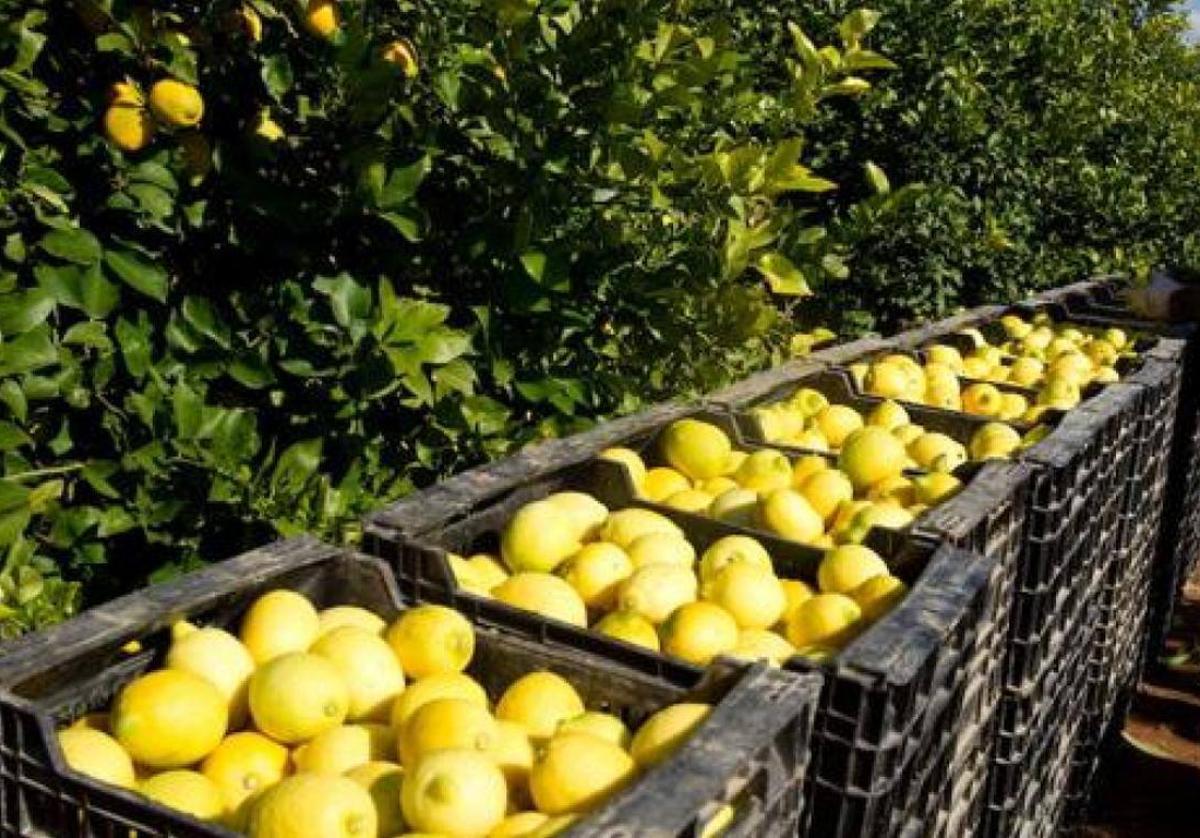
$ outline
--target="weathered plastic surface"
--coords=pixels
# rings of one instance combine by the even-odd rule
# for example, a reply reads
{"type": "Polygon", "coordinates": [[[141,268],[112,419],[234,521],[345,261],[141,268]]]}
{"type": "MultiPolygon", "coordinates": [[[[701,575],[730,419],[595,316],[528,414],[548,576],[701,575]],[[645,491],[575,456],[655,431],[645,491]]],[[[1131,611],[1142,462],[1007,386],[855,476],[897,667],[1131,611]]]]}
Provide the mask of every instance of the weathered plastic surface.
{"type": "MultiPolygon", "coordinates": [[[[384,563],[303,538],[274,545],[115,601],[50,630],[14,642],[0,659],[0,733],[4,758],[0,762],[0,820],[4,834],[64,836],[231,836],[228,830],[201,823],[161,807],[133,793],[109,787],[68,769],[55,742],[54,727],[107,704],[122,685],[160,661],[173,621],[183,618],[230,626],[255,597],[274,587],[300,590],[321,606],[352,602],[390,617],[419,601],[401,594],[384,563]],[[121,650],[134,639],[144,648],[132,654],[121,650]]],[[[478,631],[476,653],[470,668],[494,700],[506,685],[531,670],[550,669],[570,680],[590,707],[603,706],[635,725],[666,704],[688,699],[713,703],[713,714],[675,755],[565,833],[580,838],[695,835],[728,802],[736,811],[729,835],[793,835],[802,812],[802,791],[820,679],[722,660],[702,675],[691,673],[677,682],[611,661],[599,649],[560,643],[505,621],[503,613],[481,609],[467,614],[478,631]]]]}

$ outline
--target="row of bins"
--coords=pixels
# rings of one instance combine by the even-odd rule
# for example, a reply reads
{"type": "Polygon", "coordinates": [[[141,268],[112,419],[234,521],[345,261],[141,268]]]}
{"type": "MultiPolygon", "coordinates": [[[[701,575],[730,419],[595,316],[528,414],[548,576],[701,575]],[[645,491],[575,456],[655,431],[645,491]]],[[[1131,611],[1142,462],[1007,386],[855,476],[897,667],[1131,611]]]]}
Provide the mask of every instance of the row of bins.
{"type": "MultiPolygon", "coordinates": [[[[276,544],[124,598],[0,649],[0,833],[16,835],[232,835],[79,775],[66,766],[53,730],[107,704],[124,684],[161,661],[171,624],[181,619],[231,626],[258,593],[280,587],[301,591],[318,603],[358,603],[389,617],[422,602],[444,604],[467,616],[481,640],[471,671],[493,696],[520,674],[547,668],[569,679],[588,703],[636,723],[663,705],[688,698],[714,703],[714,713],[684,749],[562,833],[573,836],[684,835],[735,835],[1052,835],[1082,813],[1094,784],[1097,756],[1123,715],[1140,668],[1170,611],[1166,602],[1200,543],[1200,485],[1190,332],[1137,321],[1122,309],[1112,283],[1100,279],[1011,306],[981,308],[889,339],[871,338],[833,347],[752,377],[694,404],[670,404],[535,447],[448,480],[368,517],[362,555],[304,539],[276,544]],[[1140,334],[1138,358],[1124,362],[1121,382],[1087,390],[1079,407],[1041,416],[1050,432],[1012,458],[956,467],[963,488],[899,529],[874,526],[864,539],[909,588],[904,599],[831,654],[796,654],[777,669],[721,657],[705,668],[554,618],[507,606],[458,584],[449,556],[496,551],[503,526],[523,505],[563,491],[588,493],[610,509],[646,509],[669,518],[698,553],[730,535],[751,537],[764,546],[779,577],[813,581],[824,551],[765,532],[751,520],[722,521],[641,498],[626,467],[600,454],[617,445],[658,464],[665,429],[684,418],[718,427],[741,452],[778,451],[790,459],[830,455],[768,442],[755,408],[808,388],[864,414],[882,402],[859,387],[852,366],[887,352],[923,356],[934,342],[958,343],[965,328],[983,330],[1008,313],[1129,329],[1140,334]]],[[[905,403],[911,421],[965,445],[987,421],[964,413],[905,403]]]]}

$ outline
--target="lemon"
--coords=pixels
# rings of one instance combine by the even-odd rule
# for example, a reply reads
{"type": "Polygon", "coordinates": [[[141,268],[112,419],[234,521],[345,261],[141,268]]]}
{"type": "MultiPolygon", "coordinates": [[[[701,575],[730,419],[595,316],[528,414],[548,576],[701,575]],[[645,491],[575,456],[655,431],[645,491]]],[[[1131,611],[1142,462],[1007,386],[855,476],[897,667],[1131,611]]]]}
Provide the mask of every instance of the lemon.
{"type": "Polygon", "coordinates": [[[109,104],[139,107],[145,104],[144,97],[139,87],[133,82],[127,80],[113,83],[109,88],[107,96],[109,104]]]}
{"type": "Polygon", "coordinates": [[[495,748],[499,740],[496,720],[488,710],[469,700],[454,698],[443,698],[427,702],[414,712],[400,731],[398,748],[401,764],[410,770],[424,756],[438,750],[453,749],[464,749],[487,753],[495,748]]]}
{"type": "Polygon", "coordinates": [[[714,500],[713,495],[699,489],[687,489],[670,496],[663,501],[665,505],[678,510],[700,514],[704,514],[714,500]]]}
{"type": "Polygon", "coordinates": [[[973,459],[982,460],[994,457],[1008,457],[1021,446],[1021,437],[1012,427],[1003,423],[993,422],[985,425],[974,433],[969,444],[970,455],[973,459]]]}
{"type": "Polygon", "coordinates": [[[559,675],[544,670],[527,674],[511,684],[500,698],[496,708],[496,718],[521,724],[533,739],[544,739],[552,736],[562,721],[583,713],[585,708],[581,699],[573,686],[559,675]]]}
{"type": "Polygon", "coordinates": [[[154,775],[141,783],[137,789],[141,794],[155,802],[172,809],[183,812],[203,821],[212,822],[220,820],[225,814],[224,802],[219,788],[203,774],[188,770],[174,770],[154,775]]]}
{"type": "Polygon", "coordinates": [[[654,624],[662,623],[678,607],[696,599],[698,585],[696,576],[690,568],[673,564],[651,564],[636,570],[633,575],[622,584],[618,594],[618,606],[620,610],[635,612],[654,624]]]}
{"type": "Polygon", "coordinates": [[[255,661],[242,643],[230,633],[217,628],[197,628],[186,623],[179,623],[173,629],[173,639],[165,660],[166,668],[189,673],[205,679],[219,690],[226,700],[230,728],[238,728],[244,722],[247,710],[247,691],[249,680],[255,668],[255,661]]]}
{"type": "MultiPolygon", "coordinates": [[[[700,482],[700,489],[714,499],[724,493],[731,490],[740,488],[739,484],[729,476],[721,476],[700,482]]],[[[743,452],[733,452],[736,453],[745,453],[743,452]]]]}
{"type": "Polygon", "coordinates": [[[898,403],[889,399],[878,404],[867,416],[867,424],[892,431],[909,423],[910,419],[906,410],[898,403]]]}
{"type": "Polygon", "coordinates": [[[575,590],[588,608],[608,610],[615,604],[616,593],[620,583],[632,574],[634,566],[628,554],[618,546],[605,542],[597,542],[586,545],[568,561],[562,570],[562,576],[575,590]]]}
{"type": "Polygon", "coordinates": [[[675,564],[691,568],[696,558],[695,549],[683,537],[663,532],[653,532],[637,537],[629,547],[628,555],[633,569],[660,563],[675,564]]]}
{"type": "Polygon", "coordinates": [[[657,652],[660,648],[659,640],[653,624],[640,614],[628,611],[615,611],[608,614],[593,626],[593,630],[604,635],[657,652]]]}
{"type": "Polygon", "coordinates": [[[291,653],[273,659],[259,668],[251,679],[249,691],[250,710],[257,728],[277,741],[287,744],[296,744],[312,738],[324,731],[342,725],[351,706],[349,691],[338,669],[322,656],[305,653],[291,653]]]}
{"type": "Polygon", "coordinates": [[[1070,410],[1081,401],[1081,392],[1077,383],[1069,379],[1048,377],[1037,398],[1037,404],[1064,411],[1070,410]]]}
{"type": "Polygon", "coordinates": [[[1045,373],[1045,364],[1036,358],[1026,356],[1015,359],[1012,364],[1009,379],[1011,383],[1021,386],[1028,387],[1034,386],[1041,381],[1045,373]]]}
{"type": "Polygon", "coordinates": [[[803,495],[792,489],[780,489],[772,492],[764,498],[758,512],[761,523],[769,530],[784,538],[801,542],[812,542],[824,533],[824,520],[803,495]]]}
{"type": "Polygon", "coordinates": [[[673,522],[661,514],[651,510],[633,507],[614,512],[609,515],[597,536],[599,540],[611,542],[627,550],[638,537],[649,533],[660,532],[683,537],[683,531],[673,522]]]}
{"type": "Polygon", "coordinates": [[[864,426],[864,422],[860,414],[853,408],[845,405],[835,404],[827,407],[814,417],[815,426],[819,429],[832,448],[839,448],[850,434],[864,426]]]}
{"type": "Polygon", "coordinates": [[[887,398],[907,398],[910,390],[910,378],[900,366],[893,363],[877,362],[872,364],[867,368],[862,385],[864,390],[870,394],[887,398]]]}
{"type": "Polygon", "coordinates": [[[368,792],[374,805],[377,823],[377,835],[383,838],[389,838],[402,832],[405,828],[401,806],[401,794],[403,778],[403,770],[398,764],[385,761],[373,761],[358,766],[345,773],[346,778],[356,783],[368,792]]]}
{"type": "Polygon", "coordinates": [[[731,451],[726,461],[723,472],[719,477],[709,478],[702,480],[695,480],[697,484],[726,479],[731,479],[733,474],[737,471],[748,456],[748,452],[736,449],[731,451]]]}
{"type": "Polygon", "coordinates": [[[692,482],[682,474],[674,469],[666,467],[655,467],[648,471],[641,487],[641,495],[651,501],[660,502],[671,495],[692,488],[692,482]]]}
{"type": "Polygon", "coordinates": [[[758,508],[759,498],[758,493],[752,490],[739,488],[725,492],[714,499],[708,510],[708,515],[717,520],[733,525],[746,527],[752,526],[758,508]]]}
{"type": "Polygon", "coordinates": [[[439,835],[471,837],[486,835],[504,819],[507,803],[507,790],[503,773],[488,757],[474,750],[450,749],[429,754],[404,774],[401,796],[404,818],[410,828],[439,835]]]}
{"type": "Polygon", "coordinates": [[[501,534],[501,554],[508,567],[515,572],[527,571],[550,572],[580,549],[582,536],[578,521],[560,505],[546,499],[527,504],[520,509],[505,526],[501,534]]]}
{"type": "Polygon", "coordinates": [[[822,593],[847,593],[874,576],[890,574],[889,568],[882,558],[870,548],[855,544],[850,544],[837,547],[828,551],[823,558],[818,569],[818,582],[822,593]]]}
{"type": "Polygon", "coordinates": [[[733,479],[745,489],[761,493],[789,486],[792,480],[792,471],[790,462],[782,453],[772,450],[758,450],[748,455],[733,475],[733,479]]]}
{"type": "Polygon", "coordinates": [[[780,585],[783,590],[785,598],[785,610],[780,622],[785,624],[800,604],[814,596],[814,592],[808,584],[802,581],[794,579],[780,579],[780,585]]]}
{"type": "Polygon", "coordinates": [[[465,562],[480,587],[489,591],[507,579],[509,574],[496,558],[487,554],[476,554],[466,559],[465,562]]]}
{"type": "Polygon", "coordinates": [[[786,441],[790,446],[813,451],[827,452],[831,450],[828,440],[818,428],[810,427],[798,433],[791,435],[786,441]]]}
{"type": "Polygon", "coordinates": [[[830,404],[824,394],[817,390],[805,387],[799,389],[789,397],[788,404],[799,411],[806,417],[814,416],[830,404]]]}
{"type": "Polygon", "coordinates": [[[923,434],[908,445],[907,452],[921,468],[932,469],[939,460],[950,461],[959,464],[965,461],[966,455],[961,444],[947,435],[936,432],[928,432],[923,434]]]}
{"type": "Polygon", "coordinates": [[[491,758],[500,768],[505,777],[511,802],[522,804],[527,803],[528,781],[534,758],[534,748],[527,729],[519,723],[502,719],[496,721],[497,743],[490,753],[491,758]]]}
{"type": "Polygon", "coordinates": [[[386,622],[380,617],[367,609],[357,606],[344,605],[327,608],[318,613],[318,638],[336,628],[347,626],[354,626],[377,635],[382,635],[386,628],[386,622]]]}
{"type": "Polygon", "coordinates": [[[398,731],[402,729],[413,714],[425,704],[438,699],[447,698],[456,698],[468,701],[483,709],[488,708],[488,697],[482,686],[465,673],[450,672],[427,676],[410,684],[396,700],[391,712],[391,722],[393,730],[398,731]]]}
{"type": "Polygon", "coordinates": [[[801,486],[799,490],[815,511],[827,522],[834,517],[841,503],[852,500],[854,495],[854,487],[849,478],[840,470],[826,469],[810,475],[801,486]]]}
{"type": "Polygon", "coordinates": [[[370,795],[361,785],[347,778],[333,775],[301,774],[285,779],[265,792],[253,809],[250,817],[249,834],[252,838],[375,838],[379,829],[374,803],[370,795]]]}
{"type": "Polygon", "coordinates": [[[961,372],[963,364],[963,359],[961,354],[957,348],[943,344],[936,344],[927,348],[925,351],[926,356],[930,361],[942,364],[957,372],[961,372]]]}
{"type": "Polygon", "coordinates": [[[471,661],[475,646],[474,630],[465,617],[447,606],[425,604],[415,607],[401,614],[386,631],[386,641],[399,661],[405,675],[411,678],[418,679],[435,674],[463,671],[471,661]]]}
{"type": "Polygon", "coordinates": [[[861,609],[853,599],[845,595],[833,593],[821,593],[800,604],[787,621],[787,638],[798,650],[814,645],[836,648],[849,641],[857,632],[857,624],[862,616],[861,609]]]}
{"type": "Polygon", "coordinates": [[[344,626],[330,631],[318,639],[311,648],[311,653],[325,658],[339,671],[350,692],[350,705],[348,717],[351,721],[386,720],[396,697],[403,691],[405,684],[404,673],[399,660],[387,642],[377,634],[356,626],[344,626]]]}
{"type": "Polygon", "coordinates": [[[746,563],[755,565],[767,570],[774,570],[770,555],[758,541],[748,536],[738,535],[730,535],[721,538],[714,542],[704,551],[699,564],[699,577],[702,582],[707,582],[714,578],[728,566],[735,563],[746,563]]]}
{"type": "Polygon", "coordinates": [[[201,771],[220,791],[227,816],[234,825],[240,823],[245,812],[243,807],[258,794],[279,782],[288,772],[290,755],[287,748],[256,732],[238,732],[227,737],[204,760],[201,771]]]}
{"type": "Polygon", "coordinates": [[[1047,369],[1048,376],[1070,380],[1081,386],[1091,379],[1094,372],[1093,362],[1085,355],[1076,351],[1071,351],[1060,355],[1051,362],[1047,369]]]}
{"type": "Polygon", "coordinates": [[[648,769],[665,761],[701,726],[711,713],[711,705],[700,703],[680,703],[665,707],[648,718],[636,732],[630,746],[630,754],[641,769],[648,769]]]}
{"type": "Polygon", "coordinates": [[[581,627],[587,627],[586,607],[582,598],[571,585],[559,577],[545,573],[523,572],[515,574],[493,590],[492,594],[499,601],[514,607],[538,613],[546,617],[581,627]]]}
{"type": "Polygon", "coordinates": [[[1105,384],[1109,384],[1114,383],[1120,380],[1120,375],[1113,367],[1107,366],[1100,366],[1097,370],[1093,378],[1094,381],[1105,384]]]}
{"type": "Polygon", "coordinates": [[[340,12],[336,0],[308,0],[304,13],[304,26],[313,34],[319,37],[329,39],[336,33],[340,26],[340,12]]]}
{"type": "Polygon", "coordinates": [[[942,472],[934,472],[927,474],[920,475],[913,479],[914,494],[913,499],[917,504],[925,506],[932,506],[948,498],[961,489],[962,484],[960,480],[952,475],[942,472]]]}
{"type": "Polygon", "coordinates": [[[732,657],[749,661],[765,660],[776,666],[780,666],[795,654],[795,650],[789,642],[778,633],[764,629],[745,629],[739,632],[737,644],[725,654],[732,657]]]}
{"type": "Polygon", "coordinates": [[[132,788],[137,784],[132,759],[126,751],[114,738],[103,732],[85,727],[72,727],[58,732],[57,738],[67,764],[73,769],[101,781],[124,788],[132,788]]]}
{"type": "Polygon", "coordinates": [[[604,450],[599,456],[604,459],[623,465],[628,474],[634,489],[638,491],[643,484],[647,473],[647,469],[640,455],[630,449],[617,447],[604,450]]]}
{"type": "Polygon", "coordinates": [[[992,365],[985,359],[973,356],[964,359],[963,369],[962,374],[966,377],[972,379],[985,379],[991,373],[992,365]]]}
{"type": "Polygon", "coordinates": [[[539,828],[543,827],[550,821],[550,817],[543,813],[535,811],[524,811],[509,815],[488,834],[488,838],[533,838],[539,828]]]}
{"type": "Polygon", "coordinates": [[[535,761],[530,776],[530,786],[534,802],[539,810],[550,815],[587,812],[634,780],[637,766],[629,754],[617,745],[589,734],[566,733],[552,738],[535,761]]]}
{"type": "Polygon", "coordinates": [[[783,588],[771,569],[745,562],[733,562],[703,585],[702,598],[719,606],[732,617],[739,629],[752,628],[766,628],[777,623],[784,613],[787,602],[783,588]]]}
{"type": "Polygon", "coordinates": [[[814,474],[830,469],[830,461],[821,455],[806,455],[801,457],[793,464],[792,473],[793,478],[792,487],[799,489],[808,478],[814,474]]]}
{"type": "Polygon", "coordinates": [[[103,119],[103,126],[109,141],[123,151],[132,153],[142,150],[152,141],[155,129],[154,122],[143,107],[127,104],[117,103],[110,106],[105,112],[103,119]]]}
{"type": "Polygon", "coordinates": [[[738,625],[732,616],[718,605],[708,602],[689,602],[674,610],[660,628],[663,652],[704,667],[716,656],[727,651],[736,645],[738,634],[738,625]]]}
{"type": "Polygon", "coordinates": [[[579,715],[562,721],[555,734],[576,733],[585,733],[608,741],[623,748],[628,748],[631,738],[631,734],[622,720],[613,714],[597,711],[587,711],[579,715]]]}
{"type": "MultiPolygon", "coordinates": [[[[872,485],[868,491],[867,497],[874,501],[891,501],[902,506],[908,506],[915,502],[914,497],[915,488],[912,480],[901,475],[889,478],[872,485]]],[[[839,503],[838,511],[843,508],[839,503]]]]}
{"type": "Polygon", "coordinates": [[[1129,338],[1126,332],[1120,328],[1110,327],[1103,332],[1103,339],[1119,351],[1125,348],[1129,342],[1129,338]]]}
{"type": "Polygon", "coordinates": [[[393,759],[395,755],[392,730],[387,726],[375,724],[339,726],[322,732],[295,750],[292,757],[298,772],[341,774],[368,762],[393,759]]]}
{"type": "Polygon", "coordinates": [[[914,520],[914,513],[890,502],[872,503],[858,509],[846,526],[838,532],[838,542],[844,544],[859,544],[866,540],[872,528],[877,527],[899,530],[908,526],[914,520]]]}
{"type": "Polygon", "coordinates": [[[838,461],[838,468],[844,472],[857,490],[864,490],[876,482],[902,474],[906,458],[904,446],[891,434],[881,428],[869,426],[856,431],[848,437],[841,450],[838,461]]]}
{"type": "Polygon", "coordinates": [[[983,416],[996,416],[1000,411],[1002,400],[1001,393],[992,383],[977,383],[969,386],[961,394],[963,409],[968,413],[983,416]]]}
{"type": "Polygon", "coordinates": [[[164,79],[155,83],[151,88],[148,101],[151,110],[156,118],[164,124],[178,128],[194,127],[201,121],[204,111],[204,102],[198,90],[191,85],[172,79],[164,79]]]}
{"type": "Polygon", "coordinates": [[[307,598],[293,591],[277,590],[263,595],[254,602],[243,619],[240,631],[240,638],[256,663],[261,665],[275,657],[286,653],[307,651],[319,633],[320,621],[315,609],[307,598]]]}
{"type": "Polygon", "coordinates": [[[672,467],[694,480],[704,480],[724,474],[732,448],[729,438],[721,429],[709,423],[691,419],[682,419],[673,423],[663,432],[661,443],[663,456],[672,467]]]}
{"type": "Polygon", "coordinates": [[[94,730],[106,733],[110,733],[110,715],[106,712],[92,712],[84,715],[75,720],[70,726],[70,728],[78,728],[94,730]]]}
{"type": "Polygon", "coordinates": [[[1020,394],[1006,392],[1001,394],[1001,406],[998,415],[998,419],[1009,421],[1018,419],[1028,410],[1029,406],[1028,400],[1020,394]]]}
{"type": "Polygon", "coordinates": [[[878,575],[868,579],[851,591],[849,595],[860,606],[864,619],[873,621],[883,616],[902,600],[907,593],[907,587],[902,580],[890,575],[878,575]]]}
{"type": "Polygon", "coordinates": [[[228,720],[227,701],[217,688],[204,679],[190,673],[166,669],[147,674],[133,681],[120,692],[112,708],[111,726],[116,739],[135,761],[146,767],[160,769],[181,768],[201,760],[218,745],[225,734],[228,720]]]}
{"type": "Polygon", "coordinates": [[[548,496],[545,501],[557,507],[568,515],[575,528],[577,539],[582,540],[590,539],[603,523],[608,514],[608,508],[589,494],[575,491],[562,491],[548,496]]]}

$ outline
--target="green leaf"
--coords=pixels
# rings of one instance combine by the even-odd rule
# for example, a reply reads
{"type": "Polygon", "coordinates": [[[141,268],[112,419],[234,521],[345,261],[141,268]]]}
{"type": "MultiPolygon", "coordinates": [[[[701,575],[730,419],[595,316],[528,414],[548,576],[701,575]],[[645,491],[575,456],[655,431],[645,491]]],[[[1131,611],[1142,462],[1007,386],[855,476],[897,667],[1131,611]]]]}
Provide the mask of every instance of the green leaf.
{"type": "Polygon", "coordinates": [[[146,374],[150,367],[151,359],[151,350],[149,338],[150,324],[143,313],[137,324],[123,317],[118,320],[115,332],[126,366],[132,376],[139,379],[146,374]]]}
{"type": "Polygon", "coordinates": [[[275,377],[270,368],[263,359],[256,355],[248,354],[237,358],[228,369],[228,374],[236,381],[249,389],[261,389],[275,383],[275,377]]]}
{"type": "Polygon", "coordinates": [[[200,429],[203,413],[203,400],[198,394],[185,384],[181,383],[174,388],[172,395],[172,408],[176,430],[180,437],[190,440],[194,438],[200,429]]]}
{"type": "Polygon", "coordinates": [[[229,349],[231,345],[229,328],[223,321],[212,304],[207,298],[195,296],[189,296],[184,299],[181,309],[182,316],[186,323],[199,334],[205,337],[223,349],[229,349]]]}
{"type": "Polygon", "coordinates": [[[847,15],[838,26],[838,32],[844,43],[855,44],[875,27],[881,18],[881,13],[865,8],[859,8],[847,15]]]}
{"type": "Polygon", "coordinates": [[[97,264],[82,273],[80,277],[80,292],[83,311],[93,318],[104,318],[116,307],[120,300],[120,292],[118,286],[107,280],[97,264]]]}
{"type": "Polygon", "coordinates": [[[843,54],[843,66],[850,71],[856,71],[877,69],[882,70],[892,70],[897,69],[897,65],[881,54],[868,50],[850,50],[843,54]]]}
{"type": "Polygon", "coordinates": [[[288,447],[278,458],[272,473],[271,484],[277,490],[300,490],[315,475],[319,466],[323,447],[323,440],[316,438],[295,443],[288,447]]]}
{"type": "Polygon", "coordinates": [[[56,305],[52,295],[41,288],[0,296],[0,335],[13,335],[26,332],[44,322],[56,305]]]}
{"type": "Polygon", "coordinates": [[[891,187],[890,182],[885,173],[881,168],[872,162],[867,161],[864,166],[866,177],[873,191],[879,195],[885,195],[891,192],[891,187]]]}
{"type": "Polygon", "coordinates": [[[810,296],[812,292],[802,271],[785,256],[778,252],[769,252],[762,255],[756,260],[755,265],[765,278],[769,286],[774,293],[791,296],[810,296]]]}
{"type": "Polygon", "coordinates": [[[292,68],[286,53],[280,52],[271,55],[264,59],[262,64],[261,77],[269,93],[277,102],[281,102],[283,97],[294,85],[294,76],[292,68]]]}
{"type": "Polygon", "coordinates": [[[521,253],[520,260],[525,272],[535,283],[549,290],[562,292],[569,289],[569,280],[566,261],[555,253],[535,249],[521,253]]]}
{"type": "Polygon", "coordinates": [[[13,423],[5,421],[0,421],[0,451],[6,452],[33,444],[33,440],[25,431],[13,423]]]}
{"type": "Polygon", "coordinates": [[[37,327],[0,346],[0,376],[30,371],[53,365],[58,361],[58,355],[47,324],[42,324],[37,327]]]}
{"type": "Polygon", "coordinates": [[[166,301],[168,279],[165,271],[132,251],[110,249],[105,251],[104,260],[108,268],[120,279],[135,290],[160,302],[166,301]]]}
{"type": "Polygon", "coordinates": [[[327,296],[336,321],[344,328],[350,328],[353,324],[365,322],[371,314],[373,301],[370,289],[358,283],[348,274],[343,274],[337,276],[318,279],[312,284],[315,290],[327,296]]]}
{"type": "Polygon", "coordinates": [[[100,260],[102,251],[99,241],[89,232],[76,228],[52,230],[39,242],[39,246],[49,254],[66,261],[85,266],[94,264],[100,260]]]}
{"type": "Polygon", "coordinates": [[[849,277],[849,268],[841,258],[834,254],[827,254],[822,257],[821,264],[822,269],[829,275],[836,279],[843,280],[849,277]]]}
{"type": "Polygon", "coordinates": [[[75,324],[66,331],[62,338],[62,344],[81,346],[106,351],[112,348],[112,342],[107,333],[107,327],[104,322],[96,321],[88,321],[75,324]]]}
{"type": "Polygon", "coordinates": [[[409,166],[397,168],[392,171],[379,197],[379,208],[383,210],[392,210],[403,206],[411,202],[431,168],[431,160],[427,154],[409,166]]]}

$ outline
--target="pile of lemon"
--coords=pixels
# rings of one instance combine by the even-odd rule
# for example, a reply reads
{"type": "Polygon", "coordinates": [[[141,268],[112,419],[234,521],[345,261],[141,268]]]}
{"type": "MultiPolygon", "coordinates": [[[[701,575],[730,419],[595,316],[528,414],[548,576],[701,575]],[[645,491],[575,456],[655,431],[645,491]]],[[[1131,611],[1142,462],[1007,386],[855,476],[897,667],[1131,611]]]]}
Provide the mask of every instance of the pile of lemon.
{"type": "MultiPolygon", "coordinates": [[[[736,533],[717,539],[699,555],[678,524],[653,509],[634,507],[611,511],[589,494],[563,491],[522,506],[502,529],[499,555],[448,556],[457,581],[465,590],[704,666],[718,655],[779,663],[795,655],[825,657],[835,652],[901,600],[907,589],[876,552],[858,543],[871,525],[906,524],[913,516],[895,500],[904,491],[933,491],[933,484],[893,479],[889,495],[870,500],[855,500],[856,478],[897,476],[865,452],[850,474],[813,455],[793,465],[778,451],[734,456],[727,436],[712,424],[682,419],[663,433],[664,455],[672,465],[647,470],[639,454],[628,449],[611,449],[602,455],[624,464],[642,497],[680,505],[679,494],[707,493],[695,487],[723,480],[733,487],[716,496],[714,516],[762,527],[795,540],[828,545],[818,569],[816,591],[804,581],[779,577],[769,553],[756,538],[736,533]],[[729,499],[746,497],[747,512],[729,499]],[[846,543],[833,546],[834,533],[846,543]]],[[[958,484],[950,474],[938,477],[958,484]]]]}
{"type": "Polygon", "coordinates": [[[412,608],[389,625],[376,614],[353,605],[319,611],[301,594],[279,589],[261,596],[246,613],[237,636],[220,628],[177,624],[163,667],[135,679],[120,692],[107,713],[89,715],[57,734],[68,765],[97,779],[138,792],[163,805],[259,838],[366,838],[425,835],[509,837],[554,835],[668,756],[706,719],[711,707],[696,703],[671,704],[646,720],[633,735],[616,715],[588,709],[572,685],[557,674],[536,670],[511,683],[492,707],[483,687],[464,672],[475,651],[474,629],[458,612],[435,604],[412,608]]]}
{"type": "Polygon", "coordinates": [[[1094,329],[1068,324],[1055,324],[1047,314],[1037,314],[1030,323],[1015,315],[1006,315],[998,321],[1009,339],[992,345],[978,329],[970,328],[961,332],[975,347],[965,355],[956,347],[938,343],[924,348],[924,366],[914,357],[895,352],[870,362],[852,364],[849,370],[862,389],[870,394],[1003,420],[1036,424],[1048,409],[1067,411],[1080,404],[1083,389],[1093,382],[1105,384],[1121,380],[1115,365],[1120,359],[1134,354],[1129,336],[1120,328],[1094,329]],[[999,389],[996,384],[1009,384],[1035,392],[1032,401],[1023,394],[999,389]]]}

